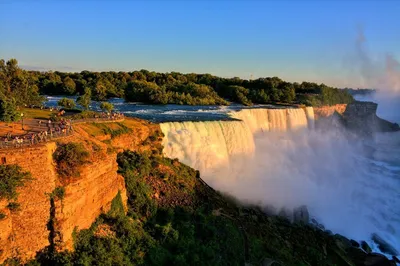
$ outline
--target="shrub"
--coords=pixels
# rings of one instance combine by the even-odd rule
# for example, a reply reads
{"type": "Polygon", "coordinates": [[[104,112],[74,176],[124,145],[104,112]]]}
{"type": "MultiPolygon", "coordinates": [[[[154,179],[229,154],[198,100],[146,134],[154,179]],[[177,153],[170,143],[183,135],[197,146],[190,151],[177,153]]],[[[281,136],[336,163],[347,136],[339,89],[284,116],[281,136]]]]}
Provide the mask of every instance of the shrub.
{"type": "Polygon", "coordinates": [[[16,199],[18,195],[16,189],[23,186],[25,182],[31,179],[31,174],[28,172],[24,172],[20,166],[16,165],[0,165],[0,199],[4,199],[11,200],[16,199]]]}
{"type": "Polygon", "coordinates": [[[114,109],[114,105],[112,103],[106,102],[102,102],[100,105],[100,107],[103,111],[111,113],[110,112],[114,109]]]}
{"type": "Polygon", "coordinates": [[[121,215],[123,216],[125,215],[125,211],[123,202],[120,191],[119,191],[115,198],[113,199],[111,203],[111,207],[108,213],[106,214],[109,215],[111,217],[116,217],[121,215]]]}
{"type": "Polygon", "coordinates": [[[21,114],[17,111],[17,107],[16,102],[14,98],[7,98],[1,97],[0,100],[0,120],[6,122],[12,122],[17,121],[21,118],[21,114]]]}
{"type": "Polygon", "coordinates": [[[5,214],[2,212],[0,212],[0,220],[2,220],[6,218],[6,214],[5,214]]]}
{"type": "Polygon", "coordinates": [[[63,187],[56,187],[50,195],[50,197],[57,200],[58,199],[62,200],[64,198],[65,194],[65,188],[63,187]]]}
{"type": "Polygon", "coordinates": [[[50,120],[53,122],[57,122],[61,120],[61,117],[56,114],[57,113],[52,113],[50,116],[50,120]]]}
{"type": "Polygon", "coordinates": [[[118,129],[114,129],[109,127],[109,125],[102,123],[93,123],[96,127],[102,130],[104,134],[109,135],[111,135],[111,138],[114,138],[119,136],[123,134],[131,133],[132,131],[133,130],[122,123],[119,122],[114,124],[118,125],[118,129]]]}
{"type": "Polygon", "coordinates": [[[77,99],[77,103],[81,105],[86,111],[87,109],[88,111],[91,100],[91,92],[90,88],[85,88],[84,93],[83,95],[78,97],[77,99]]]}
{"type": "Polygon", "coordinates": [[[11,211],[18,211],[20,208],[20,204],[16,202],[9,202],[7,206],[7,208],[11,211]]]}
{"type": "Polygon", "coordinates": [[[76,106],[76,105],[73,99],[63,98],[57,102],[57,105],[63,107],[70,109],[75,108],[76,106]]]}
{"type": "Polygon", "coordinates": [[[79,119],[85,119],[94,118],[99,116],[99,113],[94,111],[84,110],[86,111],[79,112],[72,115],[69,118],[76,120],[79,119]]]}
{"type": "Polygon", "coordinates": [[[81,143],[74,143],[70,142],[72,143],[63,144],[57,147],[56,151],[53,155],[55,162],[56,160],[58,174],[63,178],[70,177],[79,177],[79,168],[83,165],[88,162],[89,154],[81,143]]]}
{"type": "Polygon", "coordinates": [[[143,154],[136,152],[125,152],[118,155],[117,159],[120,169],[119,171],[123,173],[128,194],[129,212],[130,214],[135,215],[135,214],[145,218],[150,216],[155,213],[156,209],[156,205],[152,198],[152,190],[150,186],[145,182],[144,178],[150,174],[152,168],[150,159],[147,154],[143,154]]]}

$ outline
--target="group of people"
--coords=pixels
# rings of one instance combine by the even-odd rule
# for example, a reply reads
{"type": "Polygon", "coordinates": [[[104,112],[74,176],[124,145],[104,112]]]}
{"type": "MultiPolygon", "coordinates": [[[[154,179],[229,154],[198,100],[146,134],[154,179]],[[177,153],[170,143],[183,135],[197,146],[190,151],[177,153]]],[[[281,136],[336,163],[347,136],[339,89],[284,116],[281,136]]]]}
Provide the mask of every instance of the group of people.
{"type": "Polygon", "coordinates": [[[40,132],[30,133],[25,135],[19,136],[13,136],[9,133],[2,139],[0,147],[3,148],[9,148],[13,147],[18,148],[18,147],[34,145],[35,144],[45,142],[53,138],[58,137],[65,136],[73,131],[72,121],[63,119],[59,122],[53,124],[51,120],[48,120],[46,126],[42,126],[42,120],[39,120],[39,128],[48,127],[44,129],[39,131],[40,132]]]}
{"type": "Polygon", "coordinates": [[[117,120],[122,119],[124,118],[124,114],[123,113],[115,112],[110,113],[108,112],[101,112],[99,117],[96,113],[95,118],[105,118],[113,120],[117,120]]]}
{"type": "MultiPolygon", "coordinates": [[[[49,119],[47,122],[42,120],[38,120],[36,128],[39,128],[33,132],[20,136],[12,136],[10,132],[4,137],[0,139],[0,148],[7,148],[27,146],[33,145],[39,143],[45,142],[53,138],[69,135],[73,131],[72,120],[70,119],[61,118],[60,122],[54,122],[49,119]]],[[[97,113],[94,118],[104,118],[112,120],[118,120],[124,118],[124,115],[121,113],[107,113],[103,112],[97,115],[97,113]]]]}

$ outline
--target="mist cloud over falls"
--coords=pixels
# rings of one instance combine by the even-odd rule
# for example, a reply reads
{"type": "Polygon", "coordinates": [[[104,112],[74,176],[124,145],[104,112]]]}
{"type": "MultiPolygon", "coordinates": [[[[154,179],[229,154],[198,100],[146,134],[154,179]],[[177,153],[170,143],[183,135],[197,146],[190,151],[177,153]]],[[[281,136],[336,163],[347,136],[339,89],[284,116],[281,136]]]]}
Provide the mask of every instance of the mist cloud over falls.
{"type": "Polygon", "coordinates": [[[353,55],[347,58],[347,66],[350,67],[352,75],[352,82],[357,82],[360,87],[377,89],[379,93],[383,95],[392,94],[400,94],[400,64],[393,55],[388,53],[384,58],[376,58],[372,57],[368,50],[366,37],[362,28],[360,27],[356,38],[353,55]]]}
{"type": "Polygon", "coordinates": [[[372,57],[368,50],[367,41],[362,28],[359,28],[354,48],[353,55],[348,57],[346,66],[350,68],[351,77],[350,83],[358,83],[360,87],[376,89],[376,93],[370,95],[358,96],[354,97],[358,100],[378,102],[378,106],[377,115],[392,122],[400,123],[400,64],[393,55],[388,54],[383,58],[376,58],[372,57]]]}

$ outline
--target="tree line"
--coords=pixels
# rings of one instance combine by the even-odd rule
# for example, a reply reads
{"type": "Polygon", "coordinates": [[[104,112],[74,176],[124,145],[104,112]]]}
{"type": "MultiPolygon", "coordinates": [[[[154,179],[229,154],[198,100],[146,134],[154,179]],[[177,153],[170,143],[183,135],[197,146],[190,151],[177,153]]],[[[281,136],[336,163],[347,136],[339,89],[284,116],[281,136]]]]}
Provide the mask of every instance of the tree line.
{"type": "Polygon", "coordinates": [[[352,102],[353,98],[347,90],[343,90],[325,85],[310,82],[294,83],[284,81],[277,77],[271,77],[248,80],[236,77],[232,78],[223,78],[208,74],[198,74],[192,73],[186,74],[175,72],[165,73],[143,70],[128,72],[96,72],[84,71],[73,73],[50,71],[45,72],[21,70],[16,59],[12,59],[8,61],[0,60],[0,98],[16,106],[27,105],[41,105],[45,99],[40,95],[79,95],[84,106],[90,100],[104,101],[113,97],[120,97],[131,102],[135,101],[156,104],[214,105],[228,105],[232,102],[247,105],[257,104],[276,103],[292,104],[293,103],[304,104],[310,106],[327,105],[352,102]]]}

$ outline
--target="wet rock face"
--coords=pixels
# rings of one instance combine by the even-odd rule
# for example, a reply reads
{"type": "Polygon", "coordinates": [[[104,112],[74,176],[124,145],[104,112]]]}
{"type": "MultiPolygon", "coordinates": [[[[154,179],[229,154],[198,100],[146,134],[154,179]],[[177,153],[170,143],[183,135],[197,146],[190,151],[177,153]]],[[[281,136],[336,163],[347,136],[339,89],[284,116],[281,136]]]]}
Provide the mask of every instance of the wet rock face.
{"type": "Polygon", "coordinates": [[[389,254],[393,256],[398,256],[399,254],[399,252],[392,246],[377,234],[373,234],[372,236],[372,240],[377,244],[380,251],[384,253],[389,254]]]}

